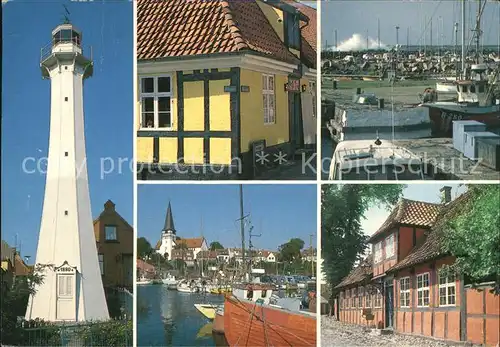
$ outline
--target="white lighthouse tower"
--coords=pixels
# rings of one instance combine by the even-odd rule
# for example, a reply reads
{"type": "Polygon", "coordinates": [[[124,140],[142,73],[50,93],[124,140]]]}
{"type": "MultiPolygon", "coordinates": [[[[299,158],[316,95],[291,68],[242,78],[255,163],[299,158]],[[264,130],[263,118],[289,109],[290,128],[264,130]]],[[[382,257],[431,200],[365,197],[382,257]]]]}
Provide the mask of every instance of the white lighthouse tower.
{"type": "Polygon", "coordinates": [[[37,293],[30,298],[25,318],[28,320],[37,318],[54,322],[64,321],[77,322],[92,320],[108,320],[109,316],[101,276],[94,233],[90,201],[86,160],[83,106],[83,81],[92,76],[93,70],[92,60],[83,54],[81,43],[81,32],[67,21],[52,31],[52,42],[46,49],[42,49],[41,62],[42,77],[51,80],[51,108],[48,162],[43,210],[35,265],[43,276],[43,282],[35,287],[37,293]]]}
{"type": "Polygon", "coordinates": [[[175,242],[176,236],[176,231],[174,225],[171,206],[170,201],[169,203],[166,216],[164,226],[162,231],[161,240],[159,248],[157,252],[162,255],[168,254],[168,260],[172,260],[172,251],[176,244],[175,242]]]}

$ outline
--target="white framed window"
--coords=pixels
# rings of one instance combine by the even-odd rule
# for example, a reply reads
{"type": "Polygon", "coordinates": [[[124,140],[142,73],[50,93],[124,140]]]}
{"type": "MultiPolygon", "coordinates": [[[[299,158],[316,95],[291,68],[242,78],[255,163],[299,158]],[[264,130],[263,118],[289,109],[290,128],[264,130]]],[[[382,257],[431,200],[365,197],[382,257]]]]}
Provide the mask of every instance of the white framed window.
{"type": "Polygon", "coordinates": [[[275,75],[270,75],[262,74],[262,90],[263,96],[264,118],[264,124],[276,124],[275,105],[275,75]]]}
{"type": "Polygon", "coordinates": [[[439,306],[456,306],[456,277],[452,274],[444,274],[440,272],[438,275],[439,277],[439,306]]]}
{"type": "Polygon", "coordinates": [[[410,277],[404,277],[399,280],[400,290],[400,307],[410,307],[410,277]]]}
{"type": "Polygon", "coordinates": [[[117,239],[116,226],[108,225],[106,225],[105,228],[105,240],[108,241],[116,241],[117,239]]]}
{"type": "Polygon", "coordinates": [[[389,258],[395,255],[394,247],[394,238],[395,240],[394,234],[392,234],[386,238],[385,241],[385,250],[386,258],[389,258]]]}
{"type": "Polygon", "coordinates": [[[355,308],[356,308],[358,303],[357,298],[357,288],[353,288],[351,291],[352,295],[352,307],[355,308]]]}
{"type": "Polygon", "coordinates": [[[382,255],[382,242],[379,242],[374,245],[374,262],[377,263],[381,262],[383,258],[382,255]]]}
{"type": "Polygon", "coordinates": [[[140,129],[171,129],[173,125],[172,116],[172,109],[171,105],[173,96],[172,85],[172,77],[169,75],[164,75],[160,76],[148,76],[140,77],[140,100],[141,110],[140,129]]]}
{"type": "Polygon", "coordinates": [[[359,308],[363,308],[363,304],[364,288],[362,287],[359,288],[358,302],[358,306],[359,308]]]}
{"type": "Polygon", "coordinates": [[[73,297],[73,286],[75,274],[58,274],[57,277],[57,294],[59,298],[68,298],[68,299],[73,297]]]}
{"type": "Polygon", "coordinates": [[[368,289],[365,293],[365,307],[367,308],[371,308],[372,306],[372,295],[370,291],[369,293],[368,289]]]}
{"type": "Polygon", "coordinates": [[[382,295],[379,289],[377,287],[377,291],[375,295],[374,306],[374,308],[381,308],[382,306],[382,295]]]}
{"type": "Polygon", "coordinates": [[[430,296],[430,277],[429,273],[422,273],[424,274],[417,275],[417,307],[422,307],[429,306],[430,296]]]}
{"type": "Polygon", "coordinates": [[[100,270],[102,277],[104,274],[104,255],[102,254],[98,254],[99,264],[100,270]]]}

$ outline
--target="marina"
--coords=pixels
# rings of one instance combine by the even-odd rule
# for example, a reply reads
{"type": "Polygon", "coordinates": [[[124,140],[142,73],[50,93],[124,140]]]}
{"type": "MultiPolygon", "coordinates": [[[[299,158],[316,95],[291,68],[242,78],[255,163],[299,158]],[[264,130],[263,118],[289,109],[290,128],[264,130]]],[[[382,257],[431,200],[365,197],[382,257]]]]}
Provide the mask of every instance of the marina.
{"type": "MultiPolygon", "coordinates": [[[[255,214],[246,213],[244,194],[253,189],[239,184],[239,190],[234,189],[228,197],[239,199],[239,218],[233,217],[239,228],[234,239],[241,243],[241,248],[225,247],[218,241],[207,242],[206,236],[213,222],[200,222],[199,238],[184,238],[182,230],[183,220],[174,216],[173,203],[169,202],[163,223],[160,239],[154,248],[144,237],[138,238],[138,253],[143,255],[137,260],[138,346],[316,346],[316,251],[313,246],[314,234],[309,235],[309,247],[305,247],[305,241],[291,234],[289,241],[277,246],[277,250],[257,249],[258,238],[271,236],[255,232],[251,220],[255,214]]],[[[280,239],[288,236],[278,235],[280,239]]]]}

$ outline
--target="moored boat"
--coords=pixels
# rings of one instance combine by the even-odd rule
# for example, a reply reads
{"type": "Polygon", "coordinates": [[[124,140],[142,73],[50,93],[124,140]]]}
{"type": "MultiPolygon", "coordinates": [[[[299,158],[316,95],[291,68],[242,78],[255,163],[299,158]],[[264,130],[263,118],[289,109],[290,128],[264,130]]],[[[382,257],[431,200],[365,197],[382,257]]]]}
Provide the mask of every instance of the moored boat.
{"type": "Polygon", "coordinates": [[[141,278],[136,281],[136,285],[148,285],[153,283],[153,280],[150,280],[146,278],[143,277],[141,278]]]}
{"type": "Polygon", "coordinates": [[[208,304],[194,304],[194,307],[202,314],[207,318],[211,320],[213,320],[215,318],[216,314],[216,312],[219,307],[218,305],[208,304]]]}
{"type": "Polygon", "coordinates": [[[226,296],[224,307],[224,333],[229,346],[316,346],[316,319],[315,315],[309,313],[298,311],[291,311],[270,305],[266,304],[259,300],[255,302],[248,300],[238,298],[234,296],[226,296]]]}

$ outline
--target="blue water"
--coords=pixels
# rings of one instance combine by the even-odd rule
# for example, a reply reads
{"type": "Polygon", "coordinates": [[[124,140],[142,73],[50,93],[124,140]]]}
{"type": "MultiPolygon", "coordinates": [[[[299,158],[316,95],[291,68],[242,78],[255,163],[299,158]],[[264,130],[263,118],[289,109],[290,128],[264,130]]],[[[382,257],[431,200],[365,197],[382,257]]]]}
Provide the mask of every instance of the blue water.
{"type": "Polygon", "coordinates": [[[199,313],[194,306],[194,304],[212,302],[210,303],[218,304],[223,302],[223,297],[207,294],[200,294],[180,293],[176,291],[167,290],[165,286],[159,285],[148,285],[144,286],[137,286],[137,346],[217,346],[211,331],[211,326],[212,322],[199,313]]]}

